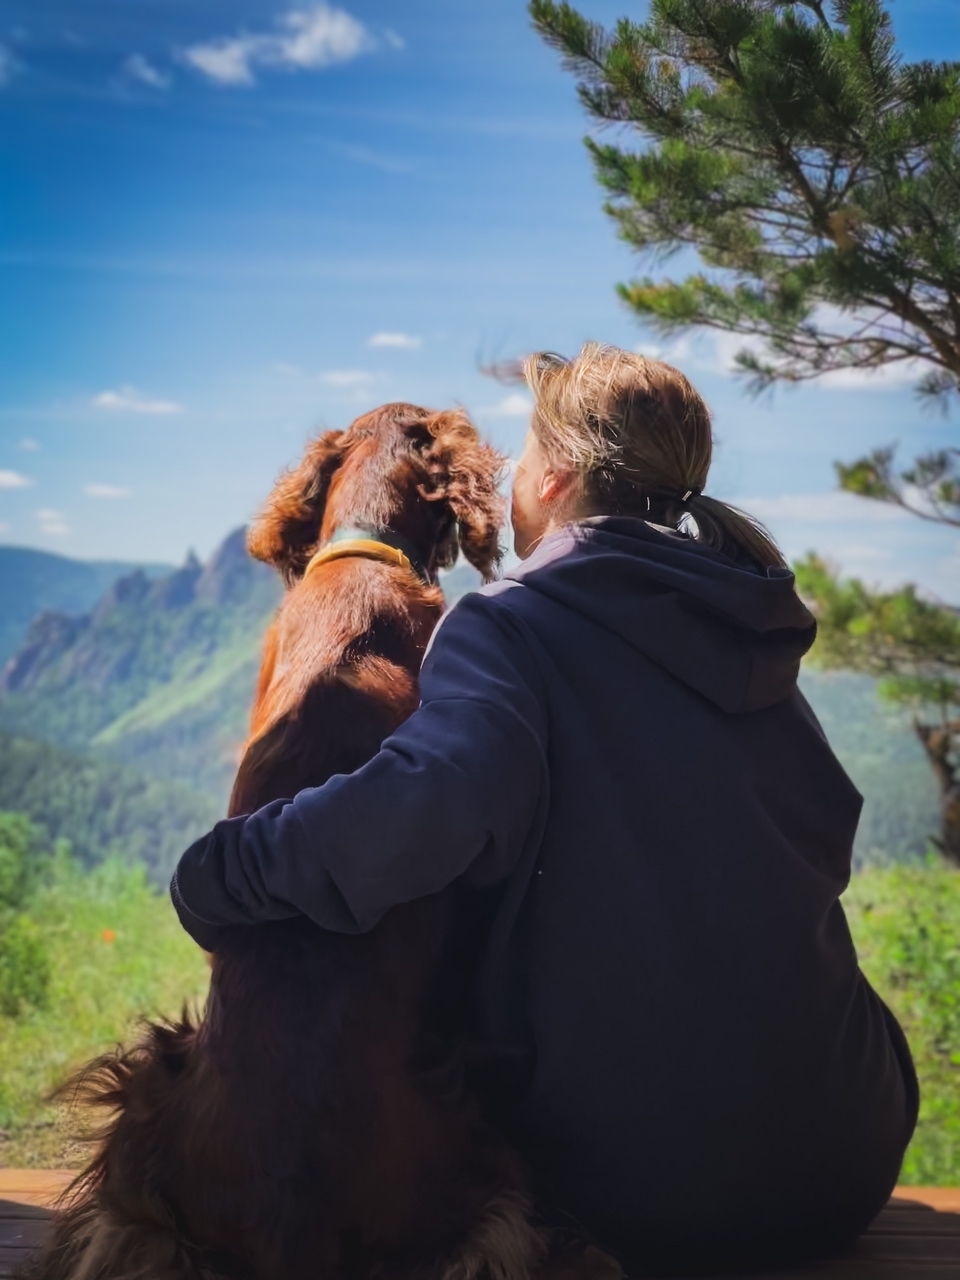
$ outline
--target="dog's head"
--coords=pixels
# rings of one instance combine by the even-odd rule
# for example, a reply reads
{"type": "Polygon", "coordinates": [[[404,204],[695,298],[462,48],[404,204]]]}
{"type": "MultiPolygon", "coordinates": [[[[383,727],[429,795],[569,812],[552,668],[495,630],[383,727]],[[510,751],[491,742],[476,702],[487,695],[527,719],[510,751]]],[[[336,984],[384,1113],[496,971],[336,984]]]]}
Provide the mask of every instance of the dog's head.
{"type": "Polygon", "coordinates": [[[339,528],[354,526],[392,530],[415,545],[430,572],[453,565],[459,550],[489,580],[500,557],[499,535],[504,517],[504,503],[498,488],[506,459],[483,441],[466,414],[459,410],[436,412],[405,403],[390,403],[356,419],[346,430],[326,432],[310,443],[300,464],[281,476],[249,531],[247,547],[253,556],[276,566],[289,584],[301,577],[314,552],[339,528]]]}

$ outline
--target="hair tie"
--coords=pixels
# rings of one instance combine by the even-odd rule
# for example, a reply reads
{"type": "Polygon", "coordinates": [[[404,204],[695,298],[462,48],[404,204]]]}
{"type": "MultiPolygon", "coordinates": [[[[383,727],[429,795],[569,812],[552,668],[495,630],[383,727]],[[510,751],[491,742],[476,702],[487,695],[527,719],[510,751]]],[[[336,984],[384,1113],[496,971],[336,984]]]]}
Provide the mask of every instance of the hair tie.
{"type": "Polygon", "coordinates": [[[695,488],[690,488],[683,493],[680,500],[682,505],[686,505],[693,498],[701,496],[703,490],[695,488]]]}

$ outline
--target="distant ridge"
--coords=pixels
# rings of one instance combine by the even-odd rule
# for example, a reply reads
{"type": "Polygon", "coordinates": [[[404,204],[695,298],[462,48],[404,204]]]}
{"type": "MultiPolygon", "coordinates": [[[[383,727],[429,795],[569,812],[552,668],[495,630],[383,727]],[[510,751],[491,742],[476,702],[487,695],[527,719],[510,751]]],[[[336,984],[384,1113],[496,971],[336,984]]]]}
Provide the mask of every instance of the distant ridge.
{"type": "MultiPolygon", "coordinates": [[[[262,637],[282,590],[278,574],[246,555],[244,529],[233,530],[205,565],[191,555],[181,567],[159,574],[128,567],[80,611],[46,611],[34,619],[0,677],[0,767],[18,780],[0,788],[0,807],[15,807],[20,794],[34,817],[43,821],[47,787],[50,830],[76,840],[85,857],[97,857],[99,850],[125,848],[163,872],[179,842],[225,808],[254,693],[262,637]]],[[[846,673],[827,675],[805,670],[800,681],[838,755],[867,800],[855,850],[857,865],[921,856],[937,816],[936,786],[906,717],[880,704],[871,679],[846,673]]],[[[477,572],[462,564],[441,579],[449,603],[478,584],[477,572]]],[[[33,553],[43,569],[44,553],[33,553]]]]}
{"type": "Polygon", "coordinates": [[[70,616],[87,612],[117,578],[139,568],[152,578],[170,571],[170,565],[125,563],[116,561],[82,561],[36,549],[9,545],[0,545],[0,667],[21,644],[29,624],[42,611],[56,611],[70,616]]]}
{"type": "Polygon", "coordinates": [[[185,783],[223,802],[230,784],[253,692],[262,634],[282,592],[278,574],[247,556],[243,528],[230,533],[205,566],[192,554],[181,567],[154,578],[140,568],[116,578],[87,612],[74,615],[48,611],[37,616],[0,676],[0,721],[12,732],[68,748],[111,757],[160,777],[185,783]]]}

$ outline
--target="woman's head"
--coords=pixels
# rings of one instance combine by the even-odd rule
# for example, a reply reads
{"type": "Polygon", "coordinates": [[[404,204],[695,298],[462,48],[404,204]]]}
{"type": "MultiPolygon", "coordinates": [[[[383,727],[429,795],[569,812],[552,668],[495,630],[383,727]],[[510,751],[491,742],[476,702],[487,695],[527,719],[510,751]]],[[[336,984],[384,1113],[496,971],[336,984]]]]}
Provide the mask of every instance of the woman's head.
{"type": "Polygon", "coordinates": [[[688,514],[696,524],[698,540],[738,559],[747,558],[765,566],[783,565],[783,557],[765,531],[747,515],[703,494],[712,456],[712,428],[708,408],[684,375],[670,365],[617,348],[588,342],[573,361],[548,353],[535,353],[522,362],[522,375],[536,398],[531,427],[514,481],[513,517],[517,554],[527,556],[546,531],[568,520],[595,515],[631,515],[674,527],[688,514]]]}

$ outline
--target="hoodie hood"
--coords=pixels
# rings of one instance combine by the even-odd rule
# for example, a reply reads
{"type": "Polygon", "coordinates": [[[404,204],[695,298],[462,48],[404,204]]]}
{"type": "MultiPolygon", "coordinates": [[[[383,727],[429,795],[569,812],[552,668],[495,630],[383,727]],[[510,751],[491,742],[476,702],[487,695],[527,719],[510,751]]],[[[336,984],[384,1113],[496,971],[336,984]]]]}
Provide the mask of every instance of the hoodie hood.
{"type": "Polygon", "coordinates": [[[795,593],[794,576],[789,570],[745,567],[679,533],[661,531],[634,517],[598,517],[571,524],[545,538],[535,553],[518,568],[506,575],[614,633],[663,669],[728,713],[748,712],[770,706],[788,697],[795,687],[801,659],[815,641],[816,621],[795,593]]]}

